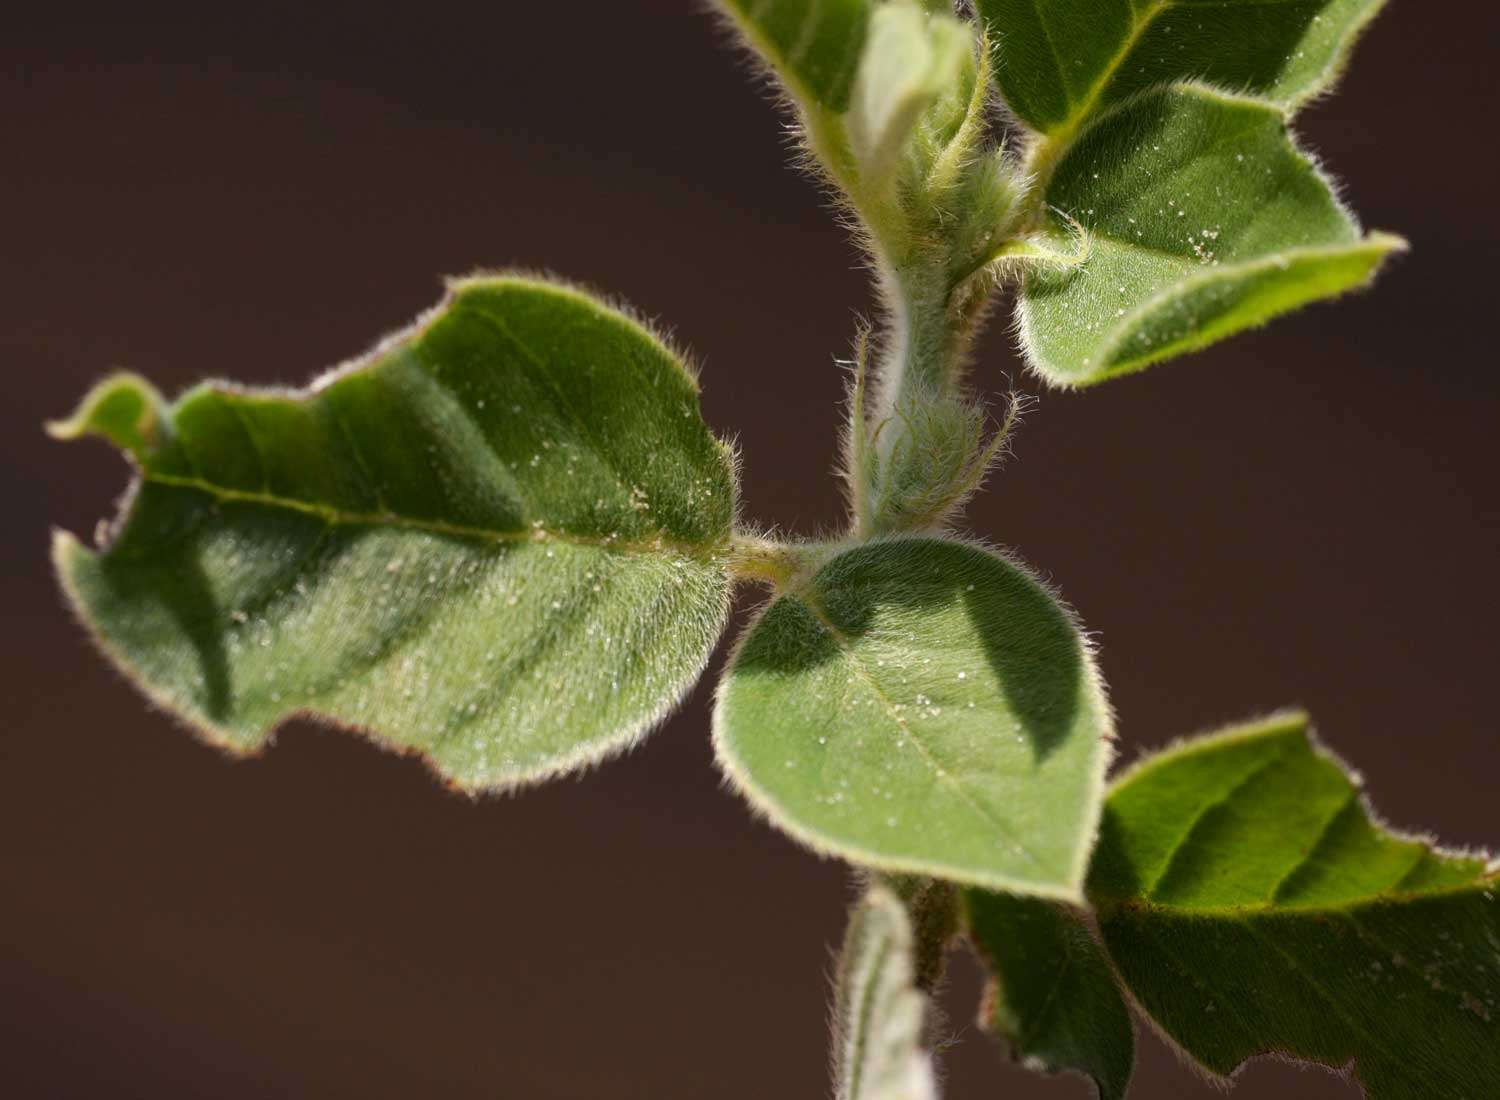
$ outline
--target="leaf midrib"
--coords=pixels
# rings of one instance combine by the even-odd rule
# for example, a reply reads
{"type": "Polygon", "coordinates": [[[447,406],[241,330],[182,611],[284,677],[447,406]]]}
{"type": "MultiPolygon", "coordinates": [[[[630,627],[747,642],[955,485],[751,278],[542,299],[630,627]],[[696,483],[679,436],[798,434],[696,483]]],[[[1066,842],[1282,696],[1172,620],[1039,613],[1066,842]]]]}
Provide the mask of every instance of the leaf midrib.
{"type": "MultiPolygon", "coordinates": [[[[1086,91],[1084,96],[1058,127],[1048,132],[1046,140],[1060,147],[1066,147],[1076,135],[1081,125],[1091,114],[1116,74],[1160,14],[1173,6],[1176,0],[1156,0],[1151,6],[1139,14],[1132,11],[1132,24],[1119,50],[1108,60],[1095,81],[1086,91]]],[[[1047,33],[1050,43],[1051,37],[1049,29],[1047,33]]],[[[1043,28],[1047,30],[1044,19],[1043,28]]]]}
{"type": "Polygon", "coordinates": [[[481,527],[390,512],[351,512],[316,502],[260,491],[233,489],[196,477],[150,472],[141,474],[142,482],[202,492],[220,502],[250,504],[313,516],[332,526],[360,526],[414,530],[426,533],[503,544],[545,543],[551,541],[630,554],[655,554],[666,552],[706,562],[715,561],[727,548],[731,538],[727,532],[719,538],[698,543],[673,538],[660,531],[652,539],[621,539],[535,526],[513,530],[481,527]]]}
{"type": "Polygon", "coordinates": [[[833,622],[809,586],[788,594],[800,600],[828,634],[853,669],[880,703],[889,718],[905,733],[928,766],[936,780],[943,781],[979,816],[1001,833],[1014,851],[1036,865],[1041,866],[1041,860],[1015,837],[1014,830],[968,792],[951,769],[941,766],[923,739],[918,736],[858,656],[851,642],[833,622]]]}
{"type": "Polygon", "coordinates": [[[1243,922],[1246,918],[1281,917],[1305,919],[1326,916],[1349,917],[1366,907],[1391,903],[1397,904],[1454,898],[1475,892],[1483,893],[1500,887],[1500,873],[1457,885],[1422,891],[1406,892],[1389,889],[1353,897],[1345,904],[1278,904],[1274,902],[1256,902],[1239,905],[1199,905],[1163,904],[1135,895],[1124,896],[1090,895],[1096,906],[1115,912],[1162,914],[1187,918],[1211,917],[1243,922]]]}
{"type": "MultiPolygon", "coordinates": [[[[1069,143],[1093,111],[1123,65],[1161,15],[1177,7],[1240,6],[1246,0],[1222,0],[1218,3],[1183,4],[1180,0],[1156,0],[1152,5],[1139,14],[1132,12],[1131,26],[1119,50],[1111,56],[1098,77],[1059,125],[1047,133],[1048,140],[1064,144],[1069,143]]],[[[1322,7],[1315,0],[1255,0],[1257,6],[1293,6],[1322,7]]],[[[1048,26],[1042,17],[1042,27],[1056,57],[1057,51],[1048,26]]],[[[1266,98],[1267,103],[1275,102],[1266,98]]]]}

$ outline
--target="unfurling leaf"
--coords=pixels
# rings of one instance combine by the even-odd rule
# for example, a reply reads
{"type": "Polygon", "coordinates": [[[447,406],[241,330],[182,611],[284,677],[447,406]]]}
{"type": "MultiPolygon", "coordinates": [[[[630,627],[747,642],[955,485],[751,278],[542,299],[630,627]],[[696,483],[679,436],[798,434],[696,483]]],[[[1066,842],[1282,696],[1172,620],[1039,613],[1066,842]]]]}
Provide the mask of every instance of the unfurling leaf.
{"type": "Polygon", "coordinates": [[[988,28],[998,82],[1010,108],[1033,129],[1047,135],[1068,135],[1098,113],[1136,93],[1155,86],[1194,79],[1291,107],[1326,87],[1337,73],[1352,41],[1383,4],[1384,0],[1107,0],[1086,3],[1075,0],[976,0],[977,11],[988,28]]]}
{"type": "Polygon", "coordinates": [[[576,767],[630,745],[668,710],[697,677],[726,620],[730,582],[724,563],[735,493],[731,458],[700,419],[695,381],[677,357],[639,324],[576,291],[516,276],[458,281],[442,305],[361,362],[335,372],[300,394],[200,385],[167,409],[142,381],[108,382],[61,431],[104,434],[135,453],[139,477],[106,547],[95,553],[63,533],[55,541],[55,562],[69,598],[106,653],[150,696],[229,749],[254,750],[283,719],[303,711],[367,731],[387,746],[424,753],[441,773],[463,786],[503,788],[576,767]]]}
{"type": "Polygon", "coordinates": [[[838,113],[847,109],[852,84],[862,56],[873,0],[754,0],[719,0],[752,45],[767,60],[797,98],[838,113]]]}
{"type": "Polygon", "coordinates": [[[970,937],[991,974],[980,1024],[1000,1034],[1025,1063],[1049,1072],[1070,1071],[1091,1077],[1102,1100],[1123,1100],[1134,1064],[1134,1032],[1130,1015],[1103,952],[1084,920],[1078,914],[1046,900],[969,889],[964,892],[970,937]]]}
{"type": "Polygon", "coordinates": [[[966,68],[972,83],[974,42],[971,28],[950,16],[931,16],[914,3],[893,1],[876,9],[870,22],[868,41],[855,82],[846,124],[861,181],[878,189],[888,180],[923,112],[944,93],[952,96],[961,86],[966,68]]]}
{"type": "Polygon", "coordinates": [[[929,1002],[916,985],[913,931],[904,905],[887,886],[872,886],[852,911],[842,952],[835,993],[835,1100],[936,1100],[937,1092],[931,1056],[923,1047],[929,1002]]]}
{"type": "Polygon", "coordinates": [[[1226,1075],[1254,1054],[1273,1053],[1352,1070],[1372,1100],[1465,1100],[1492,1095],[1500,1078],[1500,880],[1481,856],[1442,852],[1425,840],[1400,836],[1378,825],[1346,772],[1312,742],[1304,715],[1290,715],[1181,744],[1128,771],[1113,785],[1088,888],[1108,951],[1138,1003],[1169,1036],[1210,1071],[1226,1075]]]}
{"type": "Polygon", "coordinates": [[[1366,283],[1401,240],[1381,234],[1364,236],[1317,168],[1292,143],[1281,115],[1272,108],[1201,88],[1179,87],[1148,94],[1099,119],[1059,163],[1046,193],[1059,252],[1069,248],[1075,219],[1090,242],[1089,259],[1075,268],[1035,267],[1028,273],[1019,309],[1022,341],[1032,365],[1051,383],[1085,386],[1206,345],[1312,301],[1337,295],[1366,283]]]}
{"type": "Polygon", "coordinates": [[[1008,890],[1077,899],[1094,835],[1112,720],[1089,652],[1071,615],[1028,572],[992,553],[966,544],[929,538],[883,540],[833,554],[814,574],[790,583],[741,640],[719,695],[714,720],[717,756],[732,782],[777,825],[815,849],[868,865],[1008,890]]]}

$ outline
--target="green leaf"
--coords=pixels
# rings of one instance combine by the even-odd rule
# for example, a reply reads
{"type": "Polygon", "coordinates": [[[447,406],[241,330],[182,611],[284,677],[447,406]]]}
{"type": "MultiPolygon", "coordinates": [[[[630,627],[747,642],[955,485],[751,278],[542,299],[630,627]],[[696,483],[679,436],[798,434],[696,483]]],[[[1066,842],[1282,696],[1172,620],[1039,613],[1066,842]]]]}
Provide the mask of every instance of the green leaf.
{"type": "Polygon", "coordinates": [[[1050,1072],[1073,1071],[1092,1078],[1102,1100],[1120,1100],[1125,1096],[1134,1063],[1134,1031],[1130,1016],[1106,958],[1085,921],[1075,913],[1048,901],[971,889],[964,891],[970,936],[992,975],[980,1023],[1004,1037],[1025,1064],[1050,1072]]]}
{"type": "Polygon", "coordinates": [[[723,0],[722,5],[755,49],[769,62],[796,97],[838,113],[848,108],[851,88],[863,53],[873,0],[723,0]]]}
{"type": "Polygon", "coordinates": [[[732,460],[699,417],[696,382],[676,356],[636,322],[571,289],[516,277],[484,277],[457,282],[444,303],[363,361],[330,373],[304,393],[242,390],[214,383],[191,390],[136,437],[121,434],[119,409],[159,409],[161,400],[139,379],[116,379],[90,397],[65,434],[100,433],[134,449],[140,473],[107,548],[94,553],[63,533],[55,538],[55,563],[69,598],[106,653],[151,697],[227,748],[253,751],[282,719],[305,711],[367,732],[389,747],[426,754],[436,769],[462,786],[508,787],[585,764],[629,745],[669,710],[700,673],[726,619],[730,583],[724,560],[734,505],[732,460]]]}
{"type": "Polygon", "coordinates": [[[1291,108],[1327,87],[1337,75],[1350,45],[1385,0],[1103,0],[1094,4],[1052,0],[975,0],[979,15],[987,25],[998,83],[1010,108],[1035,131],[1062,138],[1080,128],[1089,118],[1147,88],[1192,78],[1291,108]]]}
{"type": "Polygon", "coordinates": [[[1092,659],[1072,616],[1026,571],[991,552],[948,540],[913,538],[884,540],[834,553],[816,572],[792,581],[743,637],[720,689],[714,720],[717,756],[730,779],[773,823],[816,850],[872,866],[1010,890],[1077,899],[1095,830],[1112,721],[1092,659]]]}
{"type": "Polygon", "coordinates": [[[945,93],[953,95],[973,73],[973,37],[967,25],[949,16],[932,16],[913,3],[893,2],[877,7],[870,22],[868,43],[858,72],[846,125],[862,182],[877,189],[889,179],[915,127],[928,107],[945,93]]]}
{"type": "Polygon", "coordinates": [[[169,414],[158,393],[143,378],[123,372],[101,381],[85,397],[73,415],[65,420],[49,422],[46,426],[48,434],[57,439],[67,441],[91,434],[105,438],[141,463],[162,444],[164,422],[169,414]]]}
{"type": "Polygon", "coordinates": [[[1209,1070],[1226,1075],[1251,1056],[1270,1052],[1352,1070],[1373,1100],[1454,1100],[1491,1095],[1500,1076],[1500,881],[1481,856],[1443,852],[1424,839],[1401,836],[1377,824],[1350,776],[1311,739],[1305,716],[1293,714],[1181,744],[1130,770],[1113,785],[1089,886],[1106,946],[1136,1000],[1163,1031],[1209,1070]]]}
{"type": "Polygon", "coordinates": [[[903,904],[889,888],[875,884],[853,909],[836,973],[834,1051],[836,1100],[936,1100],[937,1092],[931,1057],[922,1047],[929,1002],[916,985],[913,929],[903,904]]]}
{"type": "Polygon", "coordinates": [[[1178,87],[1146,95],[1096,123],[1059,163],[1045,196],[1056,212],[1052,228],[1059,253],[1069,249],[1074,218],[1088,234],[1088,260],[1073,268],[1039,265],[1027,275],[1019,312],[1022,343],[1032,364],[1047,380],[1060,385],[1088,385],[1203,346],[1310,302],[1367,284],[1387,255],[1404,244],[1383,234],[1364,236],[1316,166],[1296,148],[1276,110],[1200,88],[1178,87]]]}

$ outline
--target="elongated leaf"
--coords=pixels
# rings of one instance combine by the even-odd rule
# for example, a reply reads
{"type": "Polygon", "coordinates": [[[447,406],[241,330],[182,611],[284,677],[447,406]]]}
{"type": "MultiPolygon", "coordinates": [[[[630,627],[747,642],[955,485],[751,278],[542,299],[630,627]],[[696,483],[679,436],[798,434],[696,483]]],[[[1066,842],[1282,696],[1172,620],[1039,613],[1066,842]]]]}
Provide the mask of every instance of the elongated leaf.
{"type": "MultiPolygon", "coordinates": [[[[1048,380],[1061,385],[1087,385],[1201,347],[1309,302],[1366,284],[1389,253],[1403,243],[1381,233],[1365,237],[1315,166],[1296,149],[1275,109],[1198,88],[1174,88],[1147,95],[1095,124],[1059,165],[1045,197],[1054,208],[1080,222],[1090,237],[1090,257],[1074,269],[1038,266],[1027,277],[1020,307],[1022,341],[1031,362],[1048,380]]],[[[1069,249],[1071,227],[1062,216],[1053,219],[1058,251],[1069,249]]]]}
{"type": "Polygon", "coordinates": [[[905,907],[890,889],[875,884],[857,904],[851,914],[837,974],[834,1047],[836,1100],[936,1100],[937,1092],[931,1056],[922,1046],[929,1002],[916,986],[913,933],[905,907]]]}
{"type": "Polygon", "coordinates": [[[765,57],[798,98],[814,102],[837,113],[848,108],[851,87],[863,52],[873,0],[719,0],[756,50],[765,57]]]}
{"type": "Polygon", "coordinates": [[[1076,913],[1044,900],[969,889],[964,892],[971,938],[992,974],[980,1023],[1003,1037],[1027,1064],[1050,1072],[1073,1071],[1092,1078],[1102,1100],[1120,1100],[1125,1096],[1134,1064],[1134,1031],[1130,1016],[1104,954],[1085,922],[1076,913]]]}
{"type": "Polygon", "coordinates": [[[519,278],[466,279],[419,325],[302,393],[252,392],[209,383],[186,394],[169,409],[138,378],[108,381],[56,435],[105,434],[133,450],[140,474],[106,549],[94,553],[62,533],[54,543],[58,573],[74,606],[108,655],[152,697],[228,748],[251,751],[285,717],[304,710],[369,732],[387,745],[426,754],[438,770],[464,786],[507,786],[571,768],[628,745],[670,708],[701,671],[726,617],[729,582],[722,559],[735,505],[731,460],[700,419],[695,381],[671,352],[635,322],[572,290],[519,278]]]}
{"type": "Polygon", "coordinates": [[[1349,1065],[1373,1100],[1457,1100],[1493,1095],[1500,1078],[1500,881],[1482,857],[1445,853],[1423,840],[1399,836],[1374,822],[1352,779],[1312,741],[1303,715],[1290,715],[1179,745],[1123,775],[1112,789],[1089,887],[1109,953],[1137,1000],[1163,1030],[1209,1070],[1225,1075],[1254,1054],[1273,1052],[1341,1068],[1349,1065]]]}
{"type": "Polygon", "coordinates": [[[836,554],[809,578],[779,595],[742,639],[719,695],[713,726],[720,765],[751,802],[779,826],[815,849],[878,867],[1063,898],[1077,898],[1097,820],[1101,773],[1108,760],[1112,721],[1090,656],[1070,614],[1024,570],[992,553],[957,542],[918,537],[877,542],[836,554]]]}
{"type": "Polygon", "coordinates": [[[1353,40],[1385,0],[987,0],[976,0],[977,9],[988,28],[998,82],[1009,106],[1033,129],[1052,136],[1070,135],[1094,115],[1149,87],[1195,79],[1284,106],[1294,106],[1327,86],[1336,75],[1353,40]]]}

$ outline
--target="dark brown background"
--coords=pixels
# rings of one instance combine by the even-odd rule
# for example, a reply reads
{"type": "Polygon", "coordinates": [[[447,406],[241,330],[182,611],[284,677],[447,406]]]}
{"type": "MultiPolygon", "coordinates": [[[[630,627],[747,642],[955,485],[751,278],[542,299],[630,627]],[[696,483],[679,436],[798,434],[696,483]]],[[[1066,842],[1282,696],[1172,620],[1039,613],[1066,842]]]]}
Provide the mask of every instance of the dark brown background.
{"type": "MultiPolygon", "coordinates": [[[[837,523],[841,504],[830,478],[842,354],[868,294],[856,258],[808,182],[784,168],[782,129],[721,32],[693,0],[431,6],[382,19],[370,5],[115,6],[98,13],[59,3],[7,17],[0,49],[0,368],[4,370],[3,731],[0,735],[0,1092],[12,1097],[224,1097],[813,1098],[824,1094],[825,973],[845,905],[844,876],[750,818],[711,768],[704,687],[641,751],[580,779],[477,804],[443,792],[417,764],[299,722],[263,758],[236,764],[198,745],[110,673],[66,619],[45,565],[49,524],[88,533],[124,483],[123,465],[103,447],[49,444],[39,430],[109,366],[134,367],[173,391],[204,375],[297,384],[435,301],[441,275],[488,265],[542,266],[615,292],[666,322],[703,357],[708,421],[744,445],[746,515],[804,535],[837,523]]],[[[1046,394],[972,522],[1053,577],[1097,633],[1128,759],[1165,739],[1295,701],[1310,707],[1391,820],[1467,844],[1497,842],[1493,751],[1500,481],[1496,481],[1494,48],[1495,6],[1398,1],[1371,31],[1342,90],[1300,124],[1371,225],[1403,231],[1415,245],[1370,294],[1309,311],[1186,361],[1079,396],[1046,394]]],[[[1082,1081],[1029,1079],[970,1025],[978,979],[962,962],[952,988],[952,1096],[1086,1097],[1082,1081]]],[[[1356,1090],[1325,1074],[1266,1063],[1244,1073],[1240,1097],[1354,1097],[1356,1090]]],[[[1139,1096],[1213,1096],[1145,1037],[1139,1096]]],[[[996,390],[1019,365],[998,325],[982,352],[978,378],[996,390]]]]}

